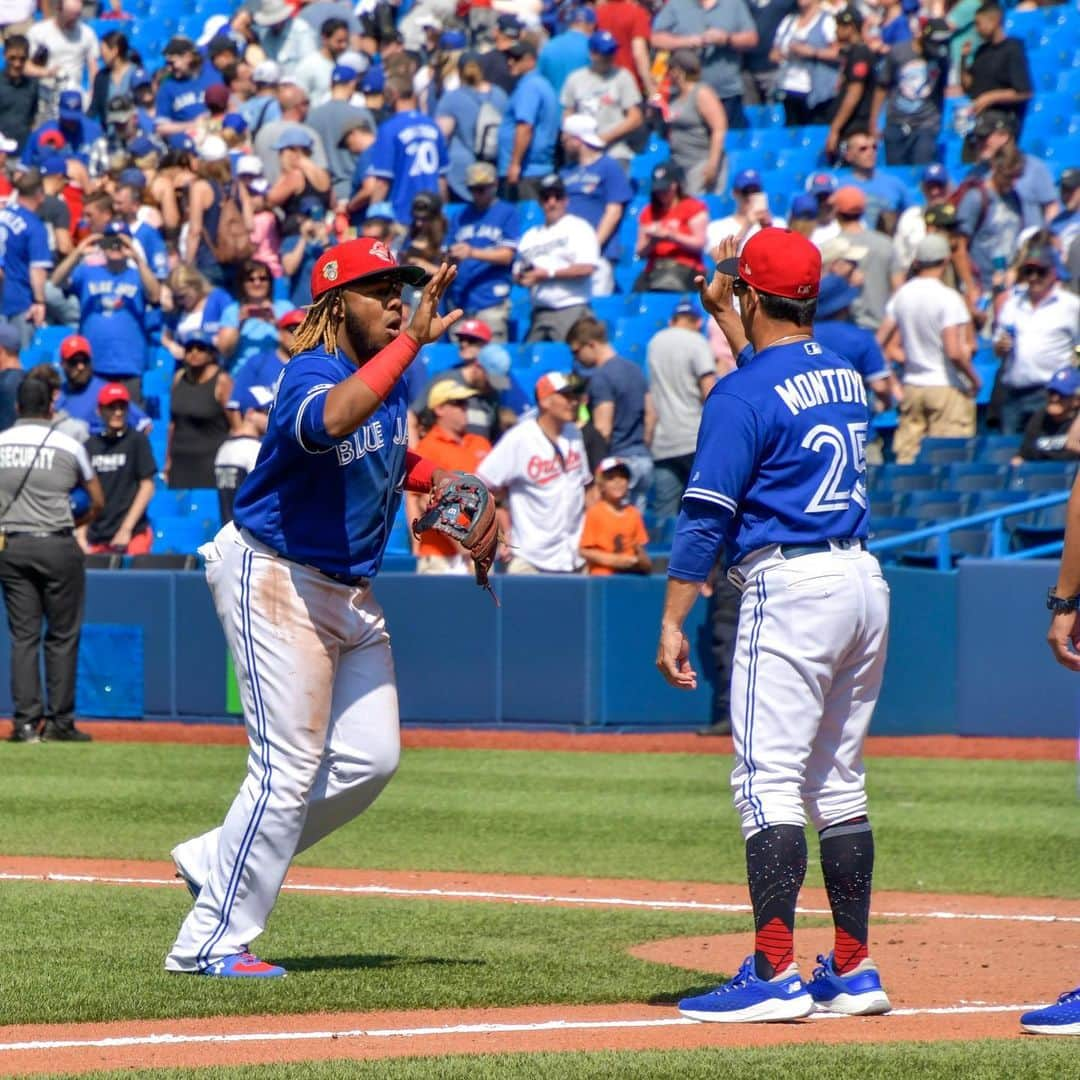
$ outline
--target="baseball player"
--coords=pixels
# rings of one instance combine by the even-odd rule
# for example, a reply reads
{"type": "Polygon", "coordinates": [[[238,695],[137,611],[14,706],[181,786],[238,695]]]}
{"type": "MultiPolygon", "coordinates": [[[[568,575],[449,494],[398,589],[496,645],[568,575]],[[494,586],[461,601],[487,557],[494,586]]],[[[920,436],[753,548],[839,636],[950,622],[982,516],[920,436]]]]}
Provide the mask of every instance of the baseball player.
{"type": "MultiPolygon", "coordinates": [[[[1047,640],[1056,661],[1070,671],[1080,672],[1080,565],[1080,479],[1073,486],[1068,507],[1064,547],[1056,586],[1048,591],[1047,606],[1052,614],[1047,640]]],[[[1064,992],[1053,1005],[1027,1012],[1020,1017],[1022,1030],[1035,1034],[1080,1036],[1080,984],[1073,989],[1064,992]]]]}
{"type": "MultiPolygon", "coordinates": [[[[442,493],[460,481],[407,450],[407,393],[402,376],[423,345],[435,341],[462,316],[458,309],[440,318],[436,312],[456,270],[443,264],[426,285],[407,330],[403,326],[401,289],[428,280],[420,268],[399,266],[385,244],[364,237],[335,246],[322,254],[312,269],[313,303],[297,332],[291,361],[282,371],[258,460],[234,499],[234,517],[204,549],[207,578],[236,666],[250,746],[246,778],[221,827],[176,846],[172,858],[196,900],[164,964],[169,971],[229,977],[272,978],[285,972],[249,954],[249,945],[263,930],[294,854],[304,850],[369,807],[396,771],[399,755],[398,707],[392,658],[383,613],[371,590],[404,489],[442,493]]],[[[495,549],[494,504],[487,503],[483,557],[489,567],[495,549]]]]}
{"type": "Polygon", "coordinates": [[[887,645],[889,590],[876,559],[865,550],[868,523],[864,447],[869,417],[864,381],[849,362],[818,344],[811,335],[821,269],[820,253],[809,240],[788,230],[765,228],[747,242],[739,257],[721,260],[710,284],[699,278],[704,305],[722,327],[737,294],[744,340],[739,369],[717,383],[705,403],[696,454],[673,541],[656,666],[671,685],[688,690],[698,686],[682,626],[724,544],[730,578],[742,591],[731,691],[731,714],[735,759],[731,782],[743,830],[755,933],[754,951],[729,983],[678,1004],[683,1015],[711,1022],[794,1020],[817,1008],[856,1016],[887,1011],[890,1005],[866,948],[874,851],[865,790],[862,747],[880,688],[887,645]],[[807,866],[806,812],[819,832],[822,868],[835,924],[835,948],[805,984],[793,960],[794,911],[807,866]]]}

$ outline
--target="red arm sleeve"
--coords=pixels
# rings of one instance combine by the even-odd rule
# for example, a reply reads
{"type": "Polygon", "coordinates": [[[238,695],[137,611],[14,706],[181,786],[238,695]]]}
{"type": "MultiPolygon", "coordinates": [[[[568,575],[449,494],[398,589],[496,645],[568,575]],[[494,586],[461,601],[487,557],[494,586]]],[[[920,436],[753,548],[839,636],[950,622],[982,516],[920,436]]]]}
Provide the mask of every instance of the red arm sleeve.
{"type": "Polygon", "coordinates": [[[404,487],[408,491],[418,493],[425,493],[430,491],[432,484],[432,480],[436,465],[431,461],[411,451],[406,451],[406,471],[404,487]]]}

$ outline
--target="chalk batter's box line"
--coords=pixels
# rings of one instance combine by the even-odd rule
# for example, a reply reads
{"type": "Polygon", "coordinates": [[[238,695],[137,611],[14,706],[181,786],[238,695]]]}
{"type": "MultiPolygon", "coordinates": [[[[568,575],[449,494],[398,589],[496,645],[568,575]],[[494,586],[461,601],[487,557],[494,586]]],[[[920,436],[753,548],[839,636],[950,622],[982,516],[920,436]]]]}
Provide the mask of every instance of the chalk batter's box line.
{"type": "MultiPolygon", "coordinates": [[[[569,906],[621,907],[654,910],[688,911],[743,914],[752,912],[750,905],[676,900],[568,896],[481,890],[462,890],[431,888],[411,888],[383,885],[343,885],[286,883],[282,888],[286,891],[303,893],[438,899],[545,904],[569,906]]],[[[956,920],[1032,923],[1080,923],[1080,916],[996,913],[950,912],[946,911],[908,912],[875,910],[873,914],[877,918],[956,920]]],[[[161,887],[186,887],[183,882],[172,878],[150,878],[52,873],[45,875],[0,872],[0,881],[98,884],[161,887]]],[[[830,916],[830,909],[800,907],[796,910],[802,915],[830,916]]]]}

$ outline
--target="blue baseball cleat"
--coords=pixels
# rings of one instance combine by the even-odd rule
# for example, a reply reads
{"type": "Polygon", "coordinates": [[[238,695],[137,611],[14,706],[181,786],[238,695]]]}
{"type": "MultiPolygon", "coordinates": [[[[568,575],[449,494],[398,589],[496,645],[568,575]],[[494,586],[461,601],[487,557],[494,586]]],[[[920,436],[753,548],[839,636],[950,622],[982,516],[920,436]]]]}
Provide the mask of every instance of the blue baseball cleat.
{"type": "Polygon", "coordinates": [[[772,1022],[798,1019],[806,1016],[813,1010],[814,1004],[794,965],[770,981],[761,979],[755,973],[753,955],[744,961],[737,974],[728,982],[703,995],[681,1000],[677,1007],[683,1016],[704,1022],[772,1022]]]}
{"type": "Polygon", "coordinates": [[[266,979],[282,977],[287,974],[284,968],[267,963],[246,952],[228,956],[212,962],[200,970],[199,974],[208,976],[226,978],[259,978],[266,979]]]}
{"type": "Polygon", "coordinates": [[[841,975],[836,972],[834,966],[834,957],[831,952],[828,957],[818,956],[819,967],[815,968],[810,982],[806,984],[807,991],[812,998],[818,1011],[858,1016],[882,1014],[890,1011],[891,1005],[882,985],[878,971],[871,960],[865,959],[851,972],[841,975]]]}
{"type": "Polygon", "coordinates": [[[1061,995],[1056,1004],[1023,1014],[1020,1019],[1021,1026],[1024,1031],[1035,1034],[1080,1036],[1080,986],[1061,995]]]}

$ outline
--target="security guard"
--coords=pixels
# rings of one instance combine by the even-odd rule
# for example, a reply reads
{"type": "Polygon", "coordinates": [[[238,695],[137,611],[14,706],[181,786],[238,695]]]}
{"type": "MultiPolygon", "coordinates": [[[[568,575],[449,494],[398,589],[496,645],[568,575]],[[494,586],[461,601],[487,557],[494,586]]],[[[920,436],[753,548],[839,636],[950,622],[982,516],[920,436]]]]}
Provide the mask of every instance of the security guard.
{"type": "Polygon", "coordinates": [[[0,587],[4,593],[11,639],[11,669],[14,722],[11,742],[89,741],[91,736],[74,728],[74,715],[77,660],[85,587],[85,558],[74,537],[70,493],[75,487],[85,487],[91,504],[84,521],[99,515],[104,505],[103,491],[82,444],[57,429],[52,409],[52,390],[44,381],[28,375],[17,392],[17,420],[14,426],[0,433],[0,587]],[[43,707],[39,670],[39,655],[43,616],[47,623],[44,652],[48,708],[43,707]]]}

